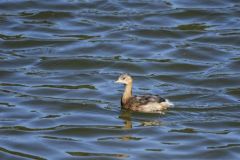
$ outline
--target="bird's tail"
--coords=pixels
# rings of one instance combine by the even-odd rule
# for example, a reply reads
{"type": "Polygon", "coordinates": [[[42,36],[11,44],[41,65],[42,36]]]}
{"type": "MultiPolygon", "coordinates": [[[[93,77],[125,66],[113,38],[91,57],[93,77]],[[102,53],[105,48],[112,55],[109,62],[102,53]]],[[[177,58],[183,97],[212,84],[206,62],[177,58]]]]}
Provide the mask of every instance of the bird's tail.
{"type": "Polygon", "coordinates": [[[167,103],[165,104],[169,106],[167,107],[173,107],[175,105],[167,99],[166,99],[165,103],[167,103]]]}

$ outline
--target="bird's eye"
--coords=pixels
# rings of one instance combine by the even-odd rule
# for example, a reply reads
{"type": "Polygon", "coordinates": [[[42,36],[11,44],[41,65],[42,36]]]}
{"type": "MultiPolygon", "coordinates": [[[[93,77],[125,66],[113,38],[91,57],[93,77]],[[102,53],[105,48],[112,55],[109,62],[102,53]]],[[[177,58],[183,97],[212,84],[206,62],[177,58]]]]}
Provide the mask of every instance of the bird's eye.
{"type": "Polygon", "coordinates": [[[127,79],[125,78],[127,77],[123,77],[123,80],[127,79]]]}

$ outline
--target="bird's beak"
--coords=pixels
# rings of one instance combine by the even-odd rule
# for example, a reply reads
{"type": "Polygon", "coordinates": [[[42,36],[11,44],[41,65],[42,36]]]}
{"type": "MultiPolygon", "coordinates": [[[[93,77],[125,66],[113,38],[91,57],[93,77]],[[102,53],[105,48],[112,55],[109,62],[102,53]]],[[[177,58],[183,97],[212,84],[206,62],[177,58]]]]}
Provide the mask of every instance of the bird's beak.
{"type": "Polygon", "coordinates": [[[118,80],[116,80],[115,83],[122,83],[118,80]]]}

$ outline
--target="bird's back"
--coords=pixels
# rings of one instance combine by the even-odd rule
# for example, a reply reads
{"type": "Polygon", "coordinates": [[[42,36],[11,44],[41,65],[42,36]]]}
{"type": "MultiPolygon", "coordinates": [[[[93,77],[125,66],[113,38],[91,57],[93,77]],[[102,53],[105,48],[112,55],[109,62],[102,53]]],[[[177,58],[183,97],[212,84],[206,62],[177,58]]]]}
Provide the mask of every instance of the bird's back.
{"type": "Polygon", "coordinates": [[[171,105],[168,101],[161,97],[157,95],[144,95],[142,96],[134,96],[129,99],[125,105],[124,103],[123,107],[126,109],[129,109],[134,111],[147,112],[153,112],[160,111],[165,109],[171,105]]]}

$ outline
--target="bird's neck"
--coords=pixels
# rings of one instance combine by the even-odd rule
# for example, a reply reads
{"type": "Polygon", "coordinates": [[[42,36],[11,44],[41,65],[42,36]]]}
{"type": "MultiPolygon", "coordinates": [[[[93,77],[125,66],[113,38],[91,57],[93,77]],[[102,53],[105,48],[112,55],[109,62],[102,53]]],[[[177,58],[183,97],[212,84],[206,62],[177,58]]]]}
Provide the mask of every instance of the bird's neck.
{"type": "Polygon", "coordinates": [[[127,103],[128,101],[132,96],[132,83],[130,83],[126,85],[125,88],[122,98],[122,103],[123,105],[127,103]]]}

